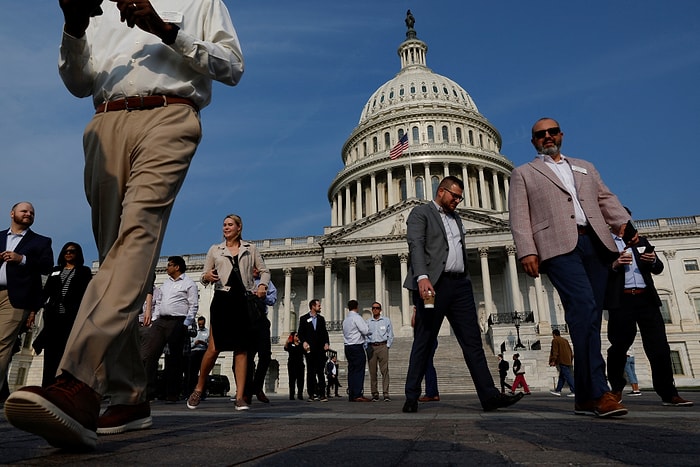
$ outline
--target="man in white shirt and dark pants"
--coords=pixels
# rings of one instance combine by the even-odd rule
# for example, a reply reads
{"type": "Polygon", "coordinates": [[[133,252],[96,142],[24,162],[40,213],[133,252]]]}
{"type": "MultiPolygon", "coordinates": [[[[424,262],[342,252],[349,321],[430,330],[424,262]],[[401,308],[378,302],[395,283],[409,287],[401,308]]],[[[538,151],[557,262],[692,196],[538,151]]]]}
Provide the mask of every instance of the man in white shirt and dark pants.
{"type": "Polygon", "coordinates": [[[369,327],[366,321],[362,319],[358,312],[359,303],[355,300],[348,301],[348,314],[343,322],[343,333],[345,354],[348,364],[348,388],[349,400],[352,402],[369,402],[372,400],[363,396],[364,377],[365,371],[366,356],[364,348],[366,340],[369,335],[369,327]]]}
{"type": "MultiPolygon", "coordinates": [[[[180,400],[183,378],[183,349],[188,337],[188,330],[196,317],[199,299],[198,288],[194,281],[185,274],[186,264],[183,258],[179,256],[170,256],[168,260],[166,271],[169,276],[160,287],[161,295],[159,300],[154,303],[155,314],[158,318],[151,326],[142,344],[142,355],[147,375],[149,388],[155,389],[156,376],[159,359],[167,343],[169,351],[165,358],[165,373],[166,401],[173,402],[180,400]]],[[[98,427],[98,434],[112,434],[104,433],[98,427]]]]}

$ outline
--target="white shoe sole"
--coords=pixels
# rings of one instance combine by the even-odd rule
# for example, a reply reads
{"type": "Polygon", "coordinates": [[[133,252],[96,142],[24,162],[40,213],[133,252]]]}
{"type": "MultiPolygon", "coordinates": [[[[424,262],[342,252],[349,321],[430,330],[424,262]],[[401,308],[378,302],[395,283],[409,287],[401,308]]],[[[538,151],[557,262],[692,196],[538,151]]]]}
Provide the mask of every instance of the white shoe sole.
{"type": "Polygon", "coordinates": [[[40,436],[53,446],[59,448],[85,450],[96,448],[97,435],[95,431],[87,429],[48,400],[37,394],[25,391],[16,391],[8,397],[4,407],[5,416],[12,425],[22,430],[40,436]]]}
{"type": "Polygon", "coordinates": [[[152,427],[152,417],[149,417],[144,418],[140,419],[129,422],[123,425],[112,427],[107,427],[99,428],[98,426],[97,433],[99,435],[110,435],[123,433],[129,431],[133,431],[145,429],[152,427]]]}

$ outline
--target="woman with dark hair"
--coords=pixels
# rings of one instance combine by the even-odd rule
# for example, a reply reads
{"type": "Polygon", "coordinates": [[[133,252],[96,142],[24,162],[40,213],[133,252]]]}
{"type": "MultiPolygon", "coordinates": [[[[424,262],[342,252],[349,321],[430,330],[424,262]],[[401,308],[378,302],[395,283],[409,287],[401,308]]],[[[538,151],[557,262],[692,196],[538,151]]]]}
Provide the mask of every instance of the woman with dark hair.
{"type": "Polygon", "coordinates": [[[198,382],[187,402],[188,409],[196,409],[203,395],[207,378],[221,351],[234,351],[236,391],[235,410],[245,410],[250,409],[244,399],[244,392],[247,368],[247,351],[250,346],[250,339],[254,336],[248,314],[247,295],[254,294],[260,299],[266,298],[270,274],[254,243],[242,240],[242,219],[233,213],[224,217],[223,230],[224,242],[211,246],[206,256],[201,281],[205,286],[214,285],[214,295],[210,308],[210,333],[209,344],[202,360],[198,382]],[[258,270],[260,275],[260,283],[256,287],[253,272],[254,268],[258,270]]]}
{"type": "Polygon", "coordinates": [[[81,246],[74,242],[68,242],[62,248],[58,256],[57,265],[49,276],[44,287],[43,329],[35,341],[34,347],[37,352],[44,350],[44,360],[42,386],[46,387],[54,383],[57,370],[80,305],[83,295],[92,276],[91,268],[84,266],[84,258],[81,246]]]}

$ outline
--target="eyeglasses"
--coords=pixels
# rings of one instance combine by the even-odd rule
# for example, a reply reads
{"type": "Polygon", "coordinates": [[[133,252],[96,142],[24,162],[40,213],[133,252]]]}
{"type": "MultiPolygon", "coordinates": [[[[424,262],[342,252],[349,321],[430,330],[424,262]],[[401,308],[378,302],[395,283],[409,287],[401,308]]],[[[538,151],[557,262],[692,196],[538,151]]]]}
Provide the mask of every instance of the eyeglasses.
{"type": "Polygon", "coordinates": [[[380,309],[381,311],[381,307],[379,306],[373,306],[370,308],[375,309],[380,309]]]}
{"type": "Polygon", "coordinates": [[[74,254],[78,251],[74,249],[66,249],[64,252],[64,254],[74,254]]]}
{"type": "Polygon", "coordinates": [[[454,199],[458,202],[462,201],[464,198],[463,196],[455,194],[455,193],[450,190],[446,188],[442,188],[446,191],[451,195],[453,199],[454,199]]]}
{"type": "Polygon", "coordinates": [[[559,127],[554,127],[547,129],[543,130],[539,130],[532,133],[534,138],[539,139],[544,138],[548,132],[550,136],[555,136],[560,135],[561,131],[559,127]]]}

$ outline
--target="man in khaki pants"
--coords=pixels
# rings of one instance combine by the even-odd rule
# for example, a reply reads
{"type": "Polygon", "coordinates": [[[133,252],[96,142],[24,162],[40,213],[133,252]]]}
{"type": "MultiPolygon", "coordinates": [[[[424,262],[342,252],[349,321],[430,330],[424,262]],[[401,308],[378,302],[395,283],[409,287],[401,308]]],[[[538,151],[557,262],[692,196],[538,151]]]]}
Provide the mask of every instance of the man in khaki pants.
{"type": "Polygon", "coordinates": [[[199,110],[210,103],[212,80],[235,86],[244,72],[239,41],[223,0],[111,0],[101,5],[103,0],[58,0],[65,19],[58,70],[69,91],[79,97],[92,96],[96,113],[84,132],[86,195],[92,209],[93,228],[102,267],[87,288],[59,370],[58,382],[47,388],[26,387],[12,394],[4,407],[8,421],[17,427],[44,437],[52,445],[64,448],[95,448],[97,431],[117,433],[151,426],[150,408],[145,395],[145,374],[139,353],[138,318],[156,264],[171,209],[201,137],[199,110]],[[111,405],[98,421],[101,396],[111,395],[111,405]]]}

